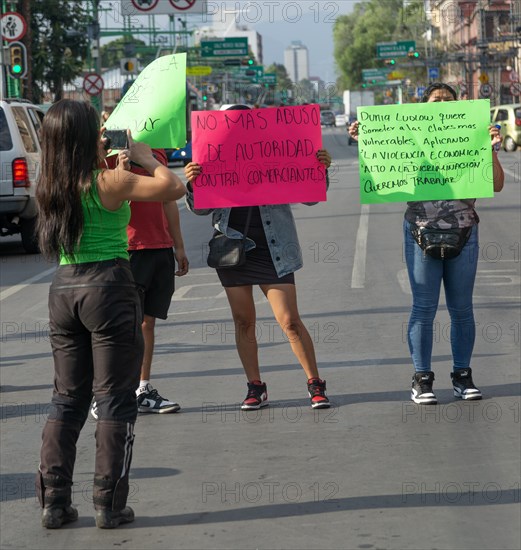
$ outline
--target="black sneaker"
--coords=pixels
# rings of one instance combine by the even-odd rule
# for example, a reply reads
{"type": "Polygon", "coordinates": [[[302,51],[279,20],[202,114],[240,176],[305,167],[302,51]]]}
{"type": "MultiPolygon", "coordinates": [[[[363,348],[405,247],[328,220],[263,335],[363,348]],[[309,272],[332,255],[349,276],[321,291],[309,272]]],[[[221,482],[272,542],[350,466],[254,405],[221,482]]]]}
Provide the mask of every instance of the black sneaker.
{"type": "Polygon", "coordinates": [[[482,399],[482,392],[477,388],[475,386],[472,379],[472,368],[463,368],[461,369],[457,369],[451,373],[451,377],[454,391],[454,396],[466,400],[478,400],[482,399]]]}
{"type": "Polygon", "coordinates": [[[176,403],[164,398],[159,395],[157,390],[152,387],[150,383],[147,383],[146,386],[141,387],[136,391],[138,410],[141,413],[167,413],[179,411],[180,405],[176,403]]]}
{"type": "Polygon", "coordinates": [[[433,372],[418,372],[413,375],[412,382],[411,398],[414,403],[421,404],[437,404],[437,399],[432,389],[433,382],[435,378],[433,372]]]}
{"type": "Polygon", "coordinates": [[[135,520],[134,512],[131,507],[126,507],[121,510],[116,511],[108,509],[104,509],[96,510],[96,517],[95,515],[96,526],[101,529],[113,529],[124,523],[131,523],[135,520]]]}
{"type": "Polygon", "coordinates": [[[68,506],[64,508],[46,507],[42,510],[41,522],[43,527],[49,529],[58,529],[64,524],[76,521],[78,518],[78,512],[73,506],[68,506]]]}
{"type": "Polygon", "coordinates": [[[241,406],[241,410],[257,410],[268,405],[268,400],[267,387],[265,383],[256,384],[254,383],[248,383],[248,392],[246,397],[241,406]]]}
{"type": "Polygon", "coordinates": [[[326,382],[318,378],[313,379],[309,379],[307,385],[309,395],[311,402],[311,408],[329,408],[330,404],[329,400],[326,395],[326,382]]]}

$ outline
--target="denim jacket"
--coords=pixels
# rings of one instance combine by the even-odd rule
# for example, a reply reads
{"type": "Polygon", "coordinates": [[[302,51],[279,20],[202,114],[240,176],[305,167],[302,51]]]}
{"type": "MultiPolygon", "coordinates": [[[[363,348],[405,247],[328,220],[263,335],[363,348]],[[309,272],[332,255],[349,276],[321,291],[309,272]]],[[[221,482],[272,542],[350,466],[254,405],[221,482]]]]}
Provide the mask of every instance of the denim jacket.
{"type": "MultiPolygon", "coordinates": [[[[259,210],[272,260],[279,278],[294,272],[303,266],[302,255],[293,214],[289,204],[259,205],[259,210]]],[[[212,213],[212,225],[217,230],[230,238],[240,239],[244,236],[238,231],[228,226],[231,208],[205,209],[194,209],[192,185],[188,183],[185,201],[188,209],[198,215],[207,215],[212,213]]],[[[246,251],[252,250],[256,245],[254,241],[246,237],[246,251]]],[[[329,179],[326,170],[326,183],[329,187],[329,179]]],[[[310,206],[318,203],[303,203],[310,206]]]]}

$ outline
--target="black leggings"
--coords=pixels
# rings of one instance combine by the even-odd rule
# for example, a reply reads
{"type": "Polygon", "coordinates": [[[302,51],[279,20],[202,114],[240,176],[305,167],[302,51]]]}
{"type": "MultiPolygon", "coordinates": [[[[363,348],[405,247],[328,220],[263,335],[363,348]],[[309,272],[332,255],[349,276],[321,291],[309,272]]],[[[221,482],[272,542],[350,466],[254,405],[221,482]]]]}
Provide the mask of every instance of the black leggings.
{"type": "Polygon", "coordinates": [[[49,293],[50,338],[54,359],[55,378],[51,412],[42,434],[40,473],[46,486],[46,479],[71,486],[76,452],[76,442],[87,417],[93,392],[99,415],[96,430],[96,453],[94,487],[94,506],[119,509],[124,506],[128,492],[128,477],[134,436],[133,429],[137,414],[135,391],[138,387],[143,353],[143,340],[141,330],[142,315],[139,295],[134,282],[128,261],[120,259],[99,262],[61,266],[57,270],[49,293]]]}

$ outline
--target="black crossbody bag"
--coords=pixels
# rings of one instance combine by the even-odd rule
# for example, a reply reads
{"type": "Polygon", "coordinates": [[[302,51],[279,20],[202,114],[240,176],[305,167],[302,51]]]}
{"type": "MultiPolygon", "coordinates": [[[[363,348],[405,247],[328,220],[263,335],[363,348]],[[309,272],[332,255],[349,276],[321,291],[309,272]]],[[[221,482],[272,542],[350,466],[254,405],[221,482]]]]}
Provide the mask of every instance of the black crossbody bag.
{"type": "Polygon", "coordinates": [[[213,236],[208,244],[209,248],[207,263],[209,267],[223,269],[238,267],[246,264],[246,252],[245,248],[246,238],[250,222],[252,207],[250,207],[248,212],[242,239],[233,239],[228,237],[220,232],[213,236]]]}
{"type": "Polygon", "coordinates": [[[447,229],[441,229],[425,227],[418,227],[412,224],[411,229],[412,236],[423,251],[425,256],[427,254],[432,257],[441,260],[454,258],[458,256],[469,239],[472,228],[471,227],[447,229]]]}

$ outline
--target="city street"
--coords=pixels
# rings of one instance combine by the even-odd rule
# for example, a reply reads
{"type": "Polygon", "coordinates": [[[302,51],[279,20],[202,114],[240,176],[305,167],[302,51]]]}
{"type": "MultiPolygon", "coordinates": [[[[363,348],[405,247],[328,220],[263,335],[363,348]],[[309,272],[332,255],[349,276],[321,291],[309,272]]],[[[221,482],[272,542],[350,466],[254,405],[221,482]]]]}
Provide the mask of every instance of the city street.
{"type": "MultiPolygon", "coordinates": [[[[78,442],[73,500],[80,520],[57,531],[42,529],[34,487],[41,437],[52,392],[53,363],[48,334],[47,292],[55,268],[37,255],[25,255],[17,237],[0,240],[1,383],[0,542],[1,549],[254,549],[517,549],[521,547],[520,466],[520,300],[521,152],[498,153],[505,170],[505,189],[494,198],[478,200],[480,255],[474,297],[477,331],[472,365],[475,383],[483,392],[483,401],[465,402],[454,399],[451,382],[450,324],[443,294],[436,319],[433,364],[438,405],[416,406],[409,398],[413,369],[405,336],[412,299],[402,249],[403,203],[360,206],[357,145],[348,146],[345,128],[323,128],[324,145],[333,156],[327,203],[293,206],[305,265],[296,275],[300,313],[313,338],[321,376],[326,380],[332,409],[319,411],[310,409],[305,376],[261,291],[255,289],[261,374],[268,387],[270,406],[260,411],[241,412],[239,405],[246,395],[246,380],[235,347],[233,325],[226,297],[215,272],[206,266],[206,245],[212,233],[210,218],[192,215],[181,203],[181,223],[190,263],[189,274],[178,279],[168,320],[157,322],[156,349],[151,381],[161,394],[180,403],[182,411],[172,415],[138,415],[131,473],[130,505],[135,509],[136,521],[110,532],[95,528],[92,500],[95,422],[90,416],[78,442]]],[[[182,176],[180,164],[172,169],[182,176]]]]}

